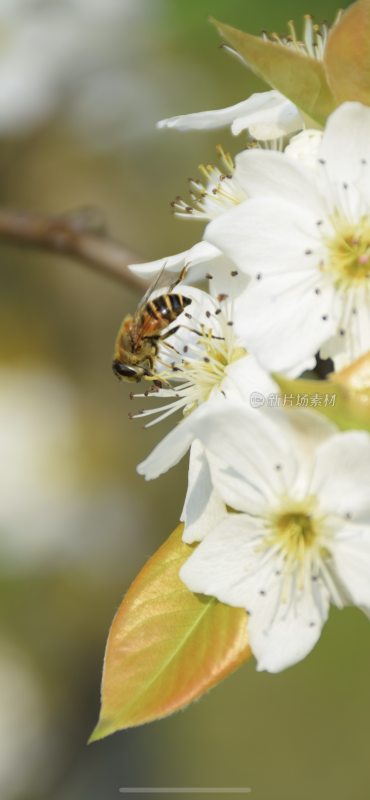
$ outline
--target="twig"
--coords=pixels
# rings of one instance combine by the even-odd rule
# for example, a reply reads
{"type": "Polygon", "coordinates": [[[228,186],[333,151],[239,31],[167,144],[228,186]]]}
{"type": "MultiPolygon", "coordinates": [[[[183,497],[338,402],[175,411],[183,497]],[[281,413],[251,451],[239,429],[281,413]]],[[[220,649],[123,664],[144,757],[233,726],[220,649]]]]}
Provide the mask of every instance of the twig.
{"type": "Polygon", "coordinates": [[[61,255],[69,256],[107,276],[112,277],[134,290],[144,293],[148,283],[133,274],[128,268],[128,264],[141,263],[141,259],[107,235],[100,216],[94,209],[84,208],[58,216],[51,216],[25,211],[0,208],[0,242],[8,243],[19,246],[41,249],[61,255]]]}

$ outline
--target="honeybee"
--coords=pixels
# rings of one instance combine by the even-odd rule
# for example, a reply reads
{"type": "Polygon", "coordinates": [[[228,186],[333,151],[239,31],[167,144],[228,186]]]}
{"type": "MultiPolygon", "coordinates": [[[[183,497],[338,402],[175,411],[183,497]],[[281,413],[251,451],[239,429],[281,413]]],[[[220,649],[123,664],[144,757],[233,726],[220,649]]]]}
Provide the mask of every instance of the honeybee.
{"type": "Polygon", "coordinates": [[[132,382],[138,382],[142,379],[151,380],[155,377],[153,371],[156,358],[158,354],[158,345],[179,330],[178,326],[165,331],[169,324],[174,321],[191,302],[191,299],[180,294],[172,294],[173,289],[183,280],[186,270],[186,266],[172,284],[168,285],[168,278],[170,274],[163,268],[143,297],[134,315],[127,315],[123,321],[117,338],[112,368],[117,377],[132,382]],[[153,293],[158,291],[165,282],[167,288],[165,293],[153,297],[153,293]],[[147,362],[149,369],[145,366],[147,362]]]}

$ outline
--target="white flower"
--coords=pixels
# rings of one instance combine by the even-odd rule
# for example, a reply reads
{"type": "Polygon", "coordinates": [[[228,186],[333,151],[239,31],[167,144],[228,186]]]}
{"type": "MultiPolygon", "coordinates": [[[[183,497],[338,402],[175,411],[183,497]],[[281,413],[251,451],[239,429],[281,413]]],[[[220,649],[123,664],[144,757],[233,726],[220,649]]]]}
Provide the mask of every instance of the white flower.
{"type": "Polygon", "coordinates": [[[237,135],[247,129],[250,135],[260,141],[274,140],[304,128],[303,120],[296,106],[279,92],[275,90],[252,94],[248,99],[228,108],[219,110],[202,112],[178,116],[162,120],[156,124],[160,128],[175,128],[179,130],[198,129],[212,129],[230,125],[233,134],[237,135]]]}
{"type": "MultiPolygon", "coordinates": [[[[253,390],[267,393],[276,389],[275,384],[258,365],[254,357],[241,346],[233,324],[234,307],[238,302],[231,290],[230,295],[218,293],[219,285],[216,281],[212,296],[191,286],[176,290],[191,298],[191,303],[172,325],[175,330],[172,336],[161,344],[159,339],[159,349],[153,377],[157,382],[153,389],[132,397],[163,398],[172,402],[155,409],[143,409],[140,413],[141,418],[156,415],[155,419],[145,426],[151,426],[181,409],[186,417],[155,449],[149,458],[138,467],[138,471],[148,479],[154,478],[179,461],[189,447],[187,430],[190,413],[199,405],[213,401],[224,402],[231,399],[243,397],[247,399],[253,390]],[[174,384],[173,388],[163,388],[170,383],[174,384]],[[158,388],[158,382],[162,383],[162,387],[158,388]]],[[[230,285],[244,279],[236,273],[230,279],[230,285]]]]}
{"type": "Polygon", "coordinates": [[[359,103],[345,103],[330,116],[319,148],[317,163],[318,173],[284,154],[254,150],[241,153],[236,160],[236,178],[250,199],[210,223],[205,232],[205,238],[223,251],[238,267],[255,279],[249,284],[244,300],[242,316],[236,320],[238,331],[251,347],[264,368],[269,371],[284,370],[299,375],[320,348],[321,357],[332,357],[338,371],[370,350],[370,109],[359,103]]]}
{"type": "Polygon", "coordinates": [[[251,648],[258,662],[257,669],[278,672],[304,658],[316,644],[327,616],[330,602],[341,608],[346,604],[359,605],[368,614],[370,604],[370,435],[362,430],[339,433],[323,419],[309,411],[292,410],[278,426],[258,413],[253,419],[242,406],[230,404],[227,414],[214,410],[193,417],[192,430],[205,448],[214,486],[225,503],[239,513],[230,515],[210,531],[179,572],[180,577],[191,591],[216,596],[221,602],[247,610],[251,648]]]}

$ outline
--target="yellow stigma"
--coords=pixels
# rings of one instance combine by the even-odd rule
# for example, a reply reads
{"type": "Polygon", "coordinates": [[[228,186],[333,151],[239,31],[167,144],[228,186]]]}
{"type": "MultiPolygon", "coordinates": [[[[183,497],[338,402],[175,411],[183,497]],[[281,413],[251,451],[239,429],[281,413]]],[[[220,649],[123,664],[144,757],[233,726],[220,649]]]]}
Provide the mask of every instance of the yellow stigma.
{"type": "Polygon", "coordinates": [[[329,270],[336,274],[337,284],[353,284],[360,280],[370,278],[370,216],[364,216],[356,223],[351,223],[336,213],[330,217],[336,234],[332,237],[326,238],[325,242],[329,256],[329,270]]]}

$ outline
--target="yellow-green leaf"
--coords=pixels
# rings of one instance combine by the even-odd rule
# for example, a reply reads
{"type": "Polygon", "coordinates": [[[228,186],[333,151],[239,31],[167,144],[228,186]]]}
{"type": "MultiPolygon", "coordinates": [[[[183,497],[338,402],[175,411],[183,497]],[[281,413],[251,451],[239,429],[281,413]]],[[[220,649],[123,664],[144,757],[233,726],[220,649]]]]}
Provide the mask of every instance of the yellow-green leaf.
{"type": "Polygon", "coordinates": [[[348,100],[361,102],[370,106],[370,0],[358,0],[345,11],[340,20],[333,28],[329,34],[324,59],[328,80],[338,104],[348,100]]]}
{"type": "Polygon", "coordinates": [[[335,108],[337,104],[327,81],[323,62],[318,59],[303,54],[282,45],[246,33],[210,18],[217,27],[221,35],[226,38],[256,74],[267,82],[270,86],[279,91],[293,102],[304,112],[321,124],[324,124],[327,117],[335,108]]]}
{"type": "MultiPolygon", "coordinates": [[[[293,395],[292,405],[296,407],[299,394],[299,404],[301,404],[303,395],[308,395],[308,407],[327,416],[343,430],[352,429],[364,429],[370,431],[370,354],[367,354],[349,368],[339,373],[334,373],[329,379],[324,381],[297,379],[293,381],[287,379],[280,375],[274,376],[284,394],[288,396],[293,395]],[[321,405],[311,406],[312,398],[321,395],[320,401],[321,405]],[[327,405],[325,403],[325,396],[328,396],[327,405]]],[[[290,408],[290,400],[286,407],[290,408]]]]}
{"type": "Polygon", "coordinates": [[[114,620],[107,643],[102,684],[102,703],[100,719],[90,741],[97,740],[120,729],[138,725],[167,716],[199,697],[250,658],[252,654],[248,642],[246,610],[223,605],[214,598],[191,593],[177,576],[180,568],[195,548],[185,544],[181,538],[183,528],[181,524],[148,562],[130,588],[114,620]]]}

